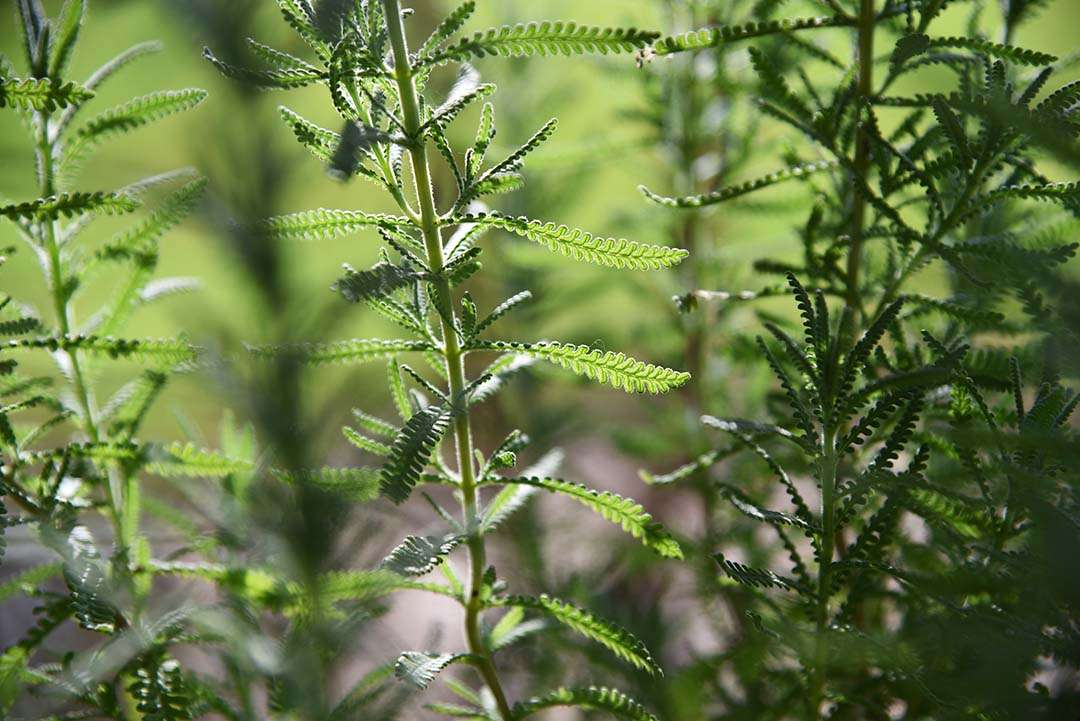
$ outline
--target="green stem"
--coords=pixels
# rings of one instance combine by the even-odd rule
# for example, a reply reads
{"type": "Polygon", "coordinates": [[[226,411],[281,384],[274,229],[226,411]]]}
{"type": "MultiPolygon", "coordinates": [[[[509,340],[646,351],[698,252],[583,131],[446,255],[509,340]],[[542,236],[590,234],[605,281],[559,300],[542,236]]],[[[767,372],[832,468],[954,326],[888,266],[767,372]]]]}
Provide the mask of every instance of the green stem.
{"type": "MultiPolygon", "coordinates": [[[[63,337],[71,333],[70,310],[64,285],[63,264],[56,219],[51,219],[44,223],[44,235],[43,242],[47,257],[48,282],[58,331],[63,337]]],[[[50,116],[44,112],[38,112],[37,150],[40,173],[40,197],[48,197],[56,194],[55,157],[55,139],[50,138],[50,116]]],[[[89,389],[76,349],[64,350],[70,364],[72,385],[82,417],[82,428],[91,442],[96,443],[100,441],[100,433],[92,408],[89,389]]],[[[119,545],[122,551],[130,544],[131,534],[121,508],[123,497],[122,482],[114,470],[110,469],[106,490],[109,513],[119,545]]]]}
{"type": "MultiPolygon", "coordinates": [[[[58,332],[64,337],[71,333],[70,309],[64,283],[63,264],[56,218],[51,218],[44,223],[44,236],[42,240],[47,256],[47,275],[58,332]]],[[[106,489],[106,503],[119,554],[125,568],[130,569],[130,545],[135,532],[131,513],[125,514],[122,508],[125,496],[125,485],[134,493],[133,478],[121,478],[115,468],[109,468],[106,489]]],[[[49,197],[57,193],[55,168],[56,138],[50,137],[50,115],[43,111],[37,113],[38,133],[36,150],[40,177],[39,191],[41,197],[49,197]]],[[[82,428],[91,442],[100,442],[101,434],[93,413],[89,390],[76,349],[57,351],[65,353],[69,361],[72,384],[82,417],[82,428]]],[[[125,707],[125,718],[142,719],[134,701],[127,689],[128,683],[124,677],[118,677],[119,693],[125,707]]],[[[121,580],[133,587],[131,574],[121,580]]]]}
{"type": "MultiPolygon", "coordinates": [[[[446,277],[441,274],[445,261],[425,141],[420,135],[421,122],[418,97],[412,73],[399,0],[382,0],[394,58],[394,75],[398,89],[405,128],[411,142],[409,151],[420,211],[421,227],[429,269],[434,277],[437,300],[446,305],[446,313],[440,313],[444,357],[452,403],[464,403],[463,393],[466,386],[463,353],[457,334],[450,284],[446,277]]],[[[512,713],[480,629],[481,595],[486,558],[484,540],[478,529],[478,505],[470,419],[466,408],[457,410],[454,426],[464,522],[467,530],[470,565],[470,584],[465,606],[465,635],[468,649],[504,720],[510,721],[512,713]]]]}
{"type": "MultiPolygon", "coordinates": [[[[827,633],[830,613],[831,575],[836,539],[835,514],[835,497],[839,460],[836,447],[837,428],[830,425],[823,429],[819,478],[821,486],[821,515],[820,558],[815,616],[816,633],[815,653],[810,702],[812,718],[824,718],[822,708],[826,695],[828,679],[827,669],[828,653],[827,633]]],[[[849,335],[856,328],[862,311],[861,272],[867,200],[861,189],[867,185],[871,160],[870,138],[861,128],[856,136],[851,222],[851,241],[847,258],[845,306],[850,310],[848,328],[841,331],[849,335]]],[[[874,0],[861,0],[857,22],[857,58],[858,67],[857,90],[860,98],[869,99],[873,94],[873,50],[876,18],[874,0]]]]}
{"type": "MultiPolygon", "coordinates": [[[[861,309],[861,296],[859,282],[864,238],[863,236],[867,203],[866,198],[860,190],[866,183],[870,165],[870,139],[861,129],[857,134],[854,170],[858,181],[853,196],[851,242],[847,260],[846,287],[846,304],[854,313],[861,309]]],[[[857,31],[858,93],[861,98],[871,98],[873,91],[873,50],[875,19],[874,0],[861,0],[857,31]]]]}
{"type": "Polygon", "coordinates": [[[835,449],[835,431],[827,431],[823,440],[823,456],[820,469],[822,530],[820,538],[820,562],[818,574],[817,602],[815,611],[816,641],[811,700],[813,718],[823,718],[821,709],[824,701],[827,682],[827,643],[825,635],[828,628],[831,569],[835,547],[835,493],[839,459],[835,449]]]}

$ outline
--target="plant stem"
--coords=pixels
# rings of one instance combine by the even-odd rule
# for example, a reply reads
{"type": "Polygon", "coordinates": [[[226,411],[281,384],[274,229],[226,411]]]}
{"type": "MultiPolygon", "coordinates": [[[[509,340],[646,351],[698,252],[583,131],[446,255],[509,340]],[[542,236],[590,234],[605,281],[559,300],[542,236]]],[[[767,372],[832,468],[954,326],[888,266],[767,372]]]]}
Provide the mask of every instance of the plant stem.
{"type": "MultiPolygon", "coordinates": [[[[831,570],[836,542],[835,515],[835,497],[839,460],[836,447],[837,428],[830,423],[823,429],[820,466],[818,474],[821,487],[821,516],[820,557],[815,615],[816,641],[811,698],[812,718],[824,718],[822,707],[826,696],[827,680],[829,604],[831,593],[831,570]]],[[[867,184],[870,167],[870,138],[861,128],[857,130],[852,186],[851,241],[847,259],[845,305],[849,311],[849,329],[841,329],[842,334],[847,334],[846,342],[850,343],[862,309],[860,279],[867,200],[861,189],[867,184]]],[[[874,0],[861,0],[857,21],[857,59],[858,67],[857,90],[860,99],[869,99],[873,93],[873,49],[876,18],[874,0]]]]}
{"type": "MultiPolygon", "coordinates": [[[[58,332],[64,337],[71,333],[70,311],[64,281],[62,256],[60,250],[56,219],[50,219],[44,223],[44,236],[42,240],[47,257],[47,275],[58,332]]],[[[44,112],[38,112],[38,127],[37,150],[40,179],[39,189],[41,197],[49,197],[57,193],[55,171],[55,139],[50,137],[50,115],[44,112]]],[[[68,358],[73,389],[82,417],[83,430],[90,441],[96,443],[100,441],[100,432],[93,413],[89,390],[76,349],[62,351],[68,358]]],[[[124,551],[130,540],[120,505],[123,501],[122,483],[114,470],[110,469],[106,488],[108,507],[119,547],[124,551]]]]}
{"type": "MultiPolygon", "coordinates": [[[[47,256],[47,277],[58,331],[62,337],[71,333],[70,311],[63,273],[63,261],[59,243],[56,219],[52,218],[43,223],[45,236],[41,239],[47,256]]],[[[113,467],[107,470],[108,480],[105,486],[107,508],[112,525],[119,556],[125,569],[131,569],[129,547],[134,534],[132,514],[125,514],[123,510],[125,481],[113,467]]],[[[39,172],[39,197],[49,197],[56,194],[55,156],[58,139],[50,136],[50,114],[42,111],[37,113],[38,133],[36,150],[39,172]]],[[[76,349],[59,351],[67,356],[70,366],[70,375],[75,394],[82,416],[82,428],[91,442],[100,443],[101,434],[93,413],[89,390],[76,349]]],[[[137,710],[135,701],[127,689],[127,678],[119,677],[119,694],[123,702],[125,718],[141,719],[143,715],[137,710]]],[[[121,580],[130,587],[135,586],[129,573],[121,580]]]]}
{"type": "MultiPolygon", "coordinates": [[[[846,286],[846,304],[854,313],[861,308],[861,296],[859,284],[859,277],[864,239],[863,235],[867,202],[860,189],[866,183],[870,165],[870,138],[860,129],[857,134],[854,171],[857,176],[853,194],[851,241],[847,261],[846,286]]],[[[858,94],[860,98],[869,98],[873,91],[873,48],[875,19],[874,0],[860,0],[860,9],[857,28],[858,94]]]]}
{"type": "Polygon", "coordinates": [[[826,666],[827,660],[827,642],[825,636],[828,627],[831,572],[835,541],[835,491],[839,459],[835,450],[835,432],[827,430],[823,438],[823,456],[820,468],[822,530],[820,538],[820,562],[818,574],[817,602],[815,616],[816,632],[815,636],[816,642],[811,699],[813,718],[823,718],[821,708],[824,700],[827,680],[826,666]]]}
{"type": "MultiPolygon", "coordinates": [[[[452,404],[466,403],[463,394],[466,387],[463,354],[457,334],[450,284],[441,272],[445,263],[438,213],[435,206],[434,191],[429,169],[426,143],[420,135],[421,123],[417,93],[412,74],[399,0],[382,0],[394,58],[394,74],[398,89],[405,128],[411,144],[409,150],[420,211],[421,227],[429,269],[433,276],[438,302],[446,303],[446,312],[440,314],[444,356],[452,404]]],[[[478,529],[478,505],[470,419],[466,408],[455,409],[454,427],[464,520],[468,536],[470,575],[468,596],[465,602],[465,636],[469,651],[504,720],[510,721],[512,713],[480,631],[481,591],[486,560],[484,540],[478,529]]]]}

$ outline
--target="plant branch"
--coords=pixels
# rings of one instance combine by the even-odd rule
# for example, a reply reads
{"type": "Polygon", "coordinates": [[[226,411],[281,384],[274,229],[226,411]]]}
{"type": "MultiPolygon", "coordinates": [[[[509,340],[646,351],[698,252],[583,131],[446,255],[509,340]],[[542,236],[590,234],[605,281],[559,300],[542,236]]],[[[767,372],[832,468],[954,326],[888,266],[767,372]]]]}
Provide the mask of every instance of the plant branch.
{"type": "MultiPolygon", "coordinates": [[[[851,241],[847,261],[846,284],[847,291],[846,304],[854,313],[861,309],[862,301],[859,284],[864,240],[864,230],[867,201],[861,189],[867,185],[870,165],[870,139],[865,131],[860,128],[857,133],[856,148],[853,170],[857,179],[853,186],[853,202],[851,220],[851,241]]],[[[860,0],[860,11],[858,19],[858,48],[857,52],[858,70],[858,95],[860,100],[869,99],[873,93],[873,50],[875,19],[874,0],[860,0]]]]}
{"type": "Polygon", "coordinates": [[[438,302],[445,304],[447,313],[439,313],[443,340],[443,351],[449,383],[451,402],[456,405],[454,427],[464,522],[467,530],[470,565],[470,584],[465,606],[465,634],[469,652],[477,659],[476,665],[493,697],[504,721],[513,719],[510,707],[480,631],[481,594],[486,558],[484,540],[479,531],[477,493],[470,420],[464,395],[466,385],[462,350],[458,338],[449,280],[442,273],[445,261],[441,235],[428,162],[426,142],[420,134],[421,122],[417,92],[413,77],[399,0],[382,0],[394,58],[394,76],[398,89],[405,130],[411,141],[409,151],[420,211],[421,227],[429,268],[433,276],[438,302]]]}

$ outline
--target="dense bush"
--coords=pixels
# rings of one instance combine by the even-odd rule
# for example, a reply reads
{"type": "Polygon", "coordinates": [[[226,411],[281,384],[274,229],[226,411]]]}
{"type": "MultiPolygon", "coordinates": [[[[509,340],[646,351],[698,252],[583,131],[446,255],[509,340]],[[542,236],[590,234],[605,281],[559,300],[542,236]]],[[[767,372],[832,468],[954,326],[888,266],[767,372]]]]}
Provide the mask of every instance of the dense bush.
{"type": "Polygon", "coordinates": [[[24,243],[0,254],[9,284],[12,253],[34,255],[42,276],[0,295],[0,600],[5,606],[0,703],[3,718],[226,719],[562,718],[554,706],[627,719],[1060,719],[1080,716],[1079,480],[1077,476],[1075,256],[1080,196],[1075,60],[1017,44],[1022,28],[1050,3],[1033,0],[658,1],[666,26],[655,31],[540,20],[473,31],[473,14],[502,17],[469,0],[443,13],[393,0],[277,0],[275,47],[245,36],[265,32],[258,0],[167,8],[206,42],[205,65],[226,77],[219,90],[157,91],[87,114],[112,76],[160,46],[138,43],[79,82],[70,71],[89,3],[13,0],[21,59],[0,58],[0,108],[19,117],[35,162],[36,198],[0,198],[0,214],[24,243]],[[575,84],[568,70],[605,55],[608,71],[638,84],[640,100],[620,112],[659,154],[656,172],[639,168],[643,203],[609,222],[653,243],[596,235],[548,217],[585,196],[599,164],[617,164],[600,138],[568,159],[565,177],[527,184],[523,166],[551,144],[553,96],[533,97],[536,68],[555,67],[558,88],[575,84]],[[163,236],[194,212],[228,256],[230,310],[247,319],[238,335],[222,318],[186,314],[178,337],[142,337],[136,310],[195,288],[193,279],[157,276],[163,236]],[[105,191],[79,180],[95,150],[198,105],[202,173],[178,169],[105,191]],[[513,240],[598,269],[588,290],[623,282],[635,290],[606,318],[580,312],[581,294],[530,294],[569,267],[506,252],[513,240]],[[749,213],[794,225],[794,250],[733,266],[721,246],[749,213]],[[329,291],[298,282],[293,266],[321,258],[320,243],[379,238],[376,262],[344,266],[329,291]],[[185,419],[174,438],[153,423],[168,387],[193,381],[215,409],[216,443],[185,419]],[[408,608],[443,608],[453,608],[457,633],[402,650],[379,637],[408,608]],[[289,175],[311,162],[326,169],[325,193],[357,200],[362,209],[290,209],[289,175]],[[637,490],[666,525],[621,492],[634,478],[582,483],[611,473],[580,436],[608,441],[643,468],[637,490]],[[631,394],[630,405],[551,400],[560,369],[631,394]],[[596,543],[558,517],[577,506],[626,531],[596,543]],[[506,122],[496,136],[495,89],[474,66],[510,64],[506,122]],[[602,338],[625,327],[654,364],[608,349],[602,338]],[[556,317],[575,318],[574,342],[536,340],[556,317]],[[273,105],[326,90],[323,112],[273,105]],[[349,317],[395,337],[350,337],[349,317]],[[341,377],[342,370],[377,364],[386,372],[341,377]],[[303,156],[277,147],[279,134],[299,142],[303,156]],[[580,548],[580,559],[553,550],[552,539],[580,548]],[[231,117],[209,121],[218,97],[231,117]]]}

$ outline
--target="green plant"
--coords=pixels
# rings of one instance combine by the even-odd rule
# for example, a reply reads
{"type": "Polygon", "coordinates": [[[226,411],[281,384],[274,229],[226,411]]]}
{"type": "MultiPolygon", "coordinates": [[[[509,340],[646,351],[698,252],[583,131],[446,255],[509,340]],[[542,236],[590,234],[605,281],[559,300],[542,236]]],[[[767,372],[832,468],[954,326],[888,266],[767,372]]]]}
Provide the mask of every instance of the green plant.
{"type": "Polygon", "coordinates": [[[192,365],[196,352],[183,338],[149,339],[118,337],[130,315],[142,307],[194,287],[187,278],[154,278],[162,236],[185,217],[198,202],[205,182],[188,169],[145,178],[115,191],[81,191],[72,187],[79,168],[100,144],[203,102],[205,91],[194,89],[156,92],[129,100],[87,119],[83,117],[98,88],[129,63],[159,48],[153,42],[137,45],[107,62],[82,83],[70,80],[67,75],[86,12],[85,0],[67,0],[56,18],[47,17],[38,0],[13,2],[28,73],[20,78],[10,60],[0,57],[0,104],[18,111],[32,137],[37,167],[37,197],[21,202],[0,200],[0,215],[10,221],[41,266],[47,309],[5,296],[0,303],[0,331],[6,338],[0,352],[4,402],[0,410],[0,447],[3,453],[2,506],[8,507],[3,525],[31,528],[56,560],[21,571],[4,582],[0,598],[25,595],[36,600],[36,623],[0,657],[4,680],[0,708],[6,716],[23,693],[41,695],[47,705],[74,705],[111,717],[180,718],[170,712],[171,695],[179,691],[178,667],[169,655],[190,609],[177,609],[163,615],[150,602],[152,548],[141,526],[143,485],[148,473],[180,469],[193,454],[179,445],[144,442],[139,435],[151,407],[171,378],[192,365]],[[98,215],[127,215],[147,203],[160,187],[174,186],[146,215],[102,243],[87,239],[87,228],[98,215]],[[48,648],[49,633],[71,622],[97,636],[90,650],[76,655],[77,648],[48,648]],[[132,371],[116,361],[134,362],[144,369],[116,390],[114,378],[132,371]],[[95,539],[98,515],[108,520],[110,540],[95,539]],[[108,300],[95,306],[94,289],[108,288],[108,300]],[[58,575],[64,580],[60,591],[49,582],[58,575]]]}
{"type": "MultiPolygon", "coordinates": [[[[882,718],[895,711],[908,718],[1054,717],[1076,707],[1076,689],[1065,682],[1052,690],[1033,682],[1043,655],[1064,671],[1077,666],[1061,642],[1075,638],[1075,584],[1056,585],[1042,573],[1056,565],[1046,539],[1073,539],[1078,486],[1066,460],[1076,441],[1063,429],[1076,400],[1060,383],[1053,345],[1070,345],[1075,329],[1064,323],[1043,289],[1058,284],[1055,269],[1071,257],[1080,185],[1047,179],[1033,141],[1076,145],[1076,82],[1046,94],[1056,57],[1008,44],[1018,24],[1034,13],[1038,3],[1009,2],[998,26],[1004,43],[986,37],[978,2],[962,38],[936,32],[948,0],[906,3],[860,0],[855,9],[827,0],[823,17],[798,17],[708,28],[661,39],[640,54],[643,59],[745,43],[758,81],[758,111],[797,134],[784,169],[756,179],[694,195],[666,196],[645,189],[650,202],[687,212],[731,202],[780,183],[801,182],[815,195],[807,221],[799,233],[801,260],[762,259],[758,271],[784,275],[798,305],[802,337],[788,332],[786,318],[765,317],[776,347],[757,341],[783,391],[769,409],[777,423],[705,416],[705,424],[735,438],[733,446],[720,446],[660,480],[675,483],[714,467],[713,482],[742,514],[772,528],[777,540],[769,555],[789,555],[790,572],[740,561],[762,549],[718,548],[716,558],[726,582],[759,589],[746,618],[779,660],[760,663],[771,682],[767,695],[727,696],[725,711],[818,718],[882,718]],[[750,450],[790,498],[782,511],[746,494],[746,481],[724,482],[724,460],[739,449],[750,450]],[[1025,407],[1021,368],[1032,369],[1041,354],[1051,359],[1035,398],[1037,422],[1025,407]],[[956,80],[953,91],[939,90],[925,69],[943,66],[956,80]],[[920,272],[934,264],[944,268],[949,295],[920,272]],[[1045,457],[1017,451],[1035,446],[1058,460],[1047,478],[1045,457]],[[851,37],[851,61],[834,53],[843,37],[851,37]],[[929,92],[890,93],[903,82],[929,92]],[[1059,205],[1058,213],[1029,203],[1033,199],[1059,205]],[[799,479],[812,478],[817,491],[809,491],[799,479]],[[981,342],[973,352],[964,338],[981,342]]],[[[693,290],[682,302],[774,295],[770,288],[742,294],[693,290]]]]}
{"type": "Polygon", "coordinates": [[[364,304],[404,330],[410,338],[255,347],[254,354],[315,364],[388,360],[389,388],[401,418],[401,427],[357,409],[357,428],[346,427],[346,437],[364,451],[386,458],[380,468],[347,469],[349,476],[369,479],[374,490],[397,503],[407,500],[418,485],[450,486],[461,504],[458,518],[424,494],[447,527],[440,535],[408,536],[381,564],[397,586],[425,590],[458,600],[464,612],[466,651],[455,653],[405,652],[396,662],[397,675],[423,689],[451,663],[470,663],[483,679],[482,694],[448,681],[469,706],[431,704],[433,711],[479,718],[517,719],[557,704],[602,709],[632,719],[650,718],[644,709],[619,692],[601,688],[562,689],[511,706],[493,659],[494,653],[540,628],[523,620],[526,610],[541,613],[593,640],[640,669],[660,672],[644,646],[629,633],[584,610],[548,596],[511,595],[486,560],[485,538],[540,489],[560,494],[591,508],[665,557],[680,557],[679,545],[636,502],[554,477],[541,464],[516,475],[507,475],[528,439],[516,430],[487,455],[473,447],[470,408],[496,393],[509,378],[537,359],[630,392],[663,392],[687,382],[687,374],[638,361],[620,353],[562,343],[486,340],[483,333],[530,296],[521,291],[483,316],[469,296],[454,291],[480,270],[478,239],[487,231],[500,229],[538,243],[563,256],[616,269],[656,270],[676,265],[687,253],[678,249],[600,237],[561,225],[477,210],[474,200],[519,188],[522,160],[553,133],[555,121],[546,123],[516,151],[485,169],[484,159],[495,132],[493,106],[484,103],[474,144],[460,157],[452,149],[444,128],[470,105],[490,96],[495,87],[482,83],[467,61],[490,55],[505,56],[625,52],[644,46],[656,34],[545,22],[482,31],[453,40],[475,7],[469,1],[450,14],[415,52],[408,50],[402,10],[397,1],[309,4],[304,0],[281,0],[284,18],[313,49],[318,65],[254,43],[270,67],[251,70],[226,63],[207,50],[206,55],[224,74],[267,87],[287,88],[324,83],[344,124],[340,133],[321,128],[284,107],[281,116],[300,141],[340,179],[362,176],[384,188],[397,204],[401,215],[320,209],[269,219],[264,227],[276,238],[314,240],[374,229],[386,244],[381,262],[368,269],[347,268],[333,288],[348,302],[364,304]],[[443,211],[435,206],[428,151],[433,148],[454,174],[457,196],[443,211]],[[464,65],[444,102],[429,105],[423,94],[434,69],[450,61],[464,65]],[[493,351],[498,357],[473,379],[466,377],[465,356],[493,351]],[[469,578],[460,581],[445,560],[458,547],[469,554],[469,578]],[[431,368],[435,382],[397,359],[404,353],[417,353],[431,368]],[[437,568],[446,575],[448,584],[411,580],[437,568]],[[447,436],[454,436],[454,464],[444,461],[440,447],[447,436]],[[507,608],[497,624],[484,626],[484,613],[507,608]],[[413,183],[409,184],[402,169],[407,155],[413,183]],[[485,488],[500,488],[484,500],[485,488]]]}

